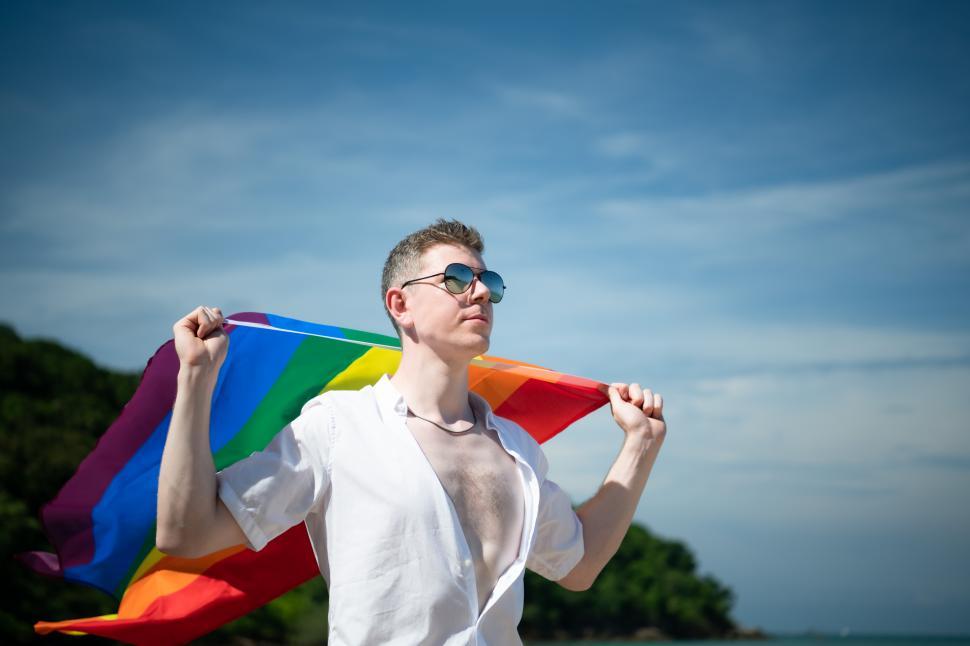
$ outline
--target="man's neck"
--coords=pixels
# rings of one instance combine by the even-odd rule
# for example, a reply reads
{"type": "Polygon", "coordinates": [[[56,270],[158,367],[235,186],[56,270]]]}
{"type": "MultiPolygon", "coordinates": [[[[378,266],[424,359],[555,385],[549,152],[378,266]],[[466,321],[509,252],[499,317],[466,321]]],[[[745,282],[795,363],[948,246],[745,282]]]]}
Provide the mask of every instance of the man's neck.
{"type": "Polygon", "coordinates": [[[402,395],[411,410],[422,417],[439,418],[447,424],[462,420],[472,421],[472,411],[468,396],[468,361],[447,362],[431,352],[421,352],[420,348],[413,347],[403,353],[399,367],[391,379],[393,384],[402,395]]]}

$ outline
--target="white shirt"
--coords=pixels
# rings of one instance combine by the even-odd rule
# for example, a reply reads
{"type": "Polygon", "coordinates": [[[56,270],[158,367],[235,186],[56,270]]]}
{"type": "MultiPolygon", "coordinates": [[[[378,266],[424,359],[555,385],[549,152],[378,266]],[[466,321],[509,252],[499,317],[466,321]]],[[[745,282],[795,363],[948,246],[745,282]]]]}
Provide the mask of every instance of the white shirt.
{"type": "Polygon", "coordinates": [[[524,494],[524,519],[519,554],[498,580],[480,615],[472,557],[454,505],[406,424],[407,403],[385,373],[376,384],[356,391],[328,391],[307,401],[296,419],[285,426],[266,448],[218,472],[219,494],[248,538],[250,549],[261,550],[267,542],[299,522],[305,522],[320,570],[329,587],[329,641],[330,645],[393,644],[504,645],[521,643],[516,627],[522,616],[524,567],[554,581],[564,577],[584,554],[582,526],[565,492],[545,476],[549,467],[540,445],[518,424],[493,414],[486,400],[470,392],[470,402],[516,462],[524,494]]]}

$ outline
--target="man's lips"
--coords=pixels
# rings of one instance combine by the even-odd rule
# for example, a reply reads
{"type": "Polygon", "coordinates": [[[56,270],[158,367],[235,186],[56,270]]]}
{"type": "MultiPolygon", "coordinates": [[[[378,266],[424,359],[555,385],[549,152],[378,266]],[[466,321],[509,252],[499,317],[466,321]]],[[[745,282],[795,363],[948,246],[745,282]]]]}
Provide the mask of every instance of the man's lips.
{"type": "Polygon", "coordinates": [[[477,315],[475,316],[469,317],[464,320],[478,320],[486,323],[489,321],[488,320],[485,316],[481,315],[477,315]]]}

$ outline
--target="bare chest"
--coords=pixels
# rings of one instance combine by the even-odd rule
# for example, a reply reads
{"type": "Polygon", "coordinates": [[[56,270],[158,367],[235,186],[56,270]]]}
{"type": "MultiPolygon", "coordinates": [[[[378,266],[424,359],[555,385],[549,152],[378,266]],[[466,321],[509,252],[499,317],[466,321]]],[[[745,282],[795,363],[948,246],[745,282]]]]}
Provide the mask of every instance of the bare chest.
{"type": "Polygon", "coordinates": [[[505,451],[494,431],[454,437],[430,425],[409,419],[408,423],[414,436],[452,502],[459,519],[475,564],[481,603],[496,580],[518,554],[524,515],[524,497],[519,469],[514,458],[505,451]]]}

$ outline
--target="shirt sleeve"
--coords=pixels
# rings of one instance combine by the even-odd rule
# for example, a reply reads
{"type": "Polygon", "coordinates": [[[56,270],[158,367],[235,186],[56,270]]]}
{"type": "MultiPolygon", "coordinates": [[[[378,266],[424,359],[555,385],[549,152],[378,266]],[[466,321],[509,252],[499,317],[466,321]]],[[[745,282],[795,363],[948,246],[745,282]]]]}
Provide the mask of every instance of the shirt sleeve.
{"type": "Polygon", "coordinates": [[[585,553],[582,522],[574,511],[569,496],[554,482],[545,477],[549,465],[542,451],[539,447],[537,476],[540,482],[540,497],[534,542],[526,563],[527,568],[552,581],[557,581],[567,575],[578,563],[585,553]]]}
{"type": "Polygon", "coordinates": [[[216,473],[218,494],[247,537],[249,548],[258,551],[274,538],[301,521],[319,504],[330,485],[330,456],[333,443],[334,426],[332,408],[321,395],[304,403],[299,415],[276,434],[265,449],[253,453],[216,473]]]}

